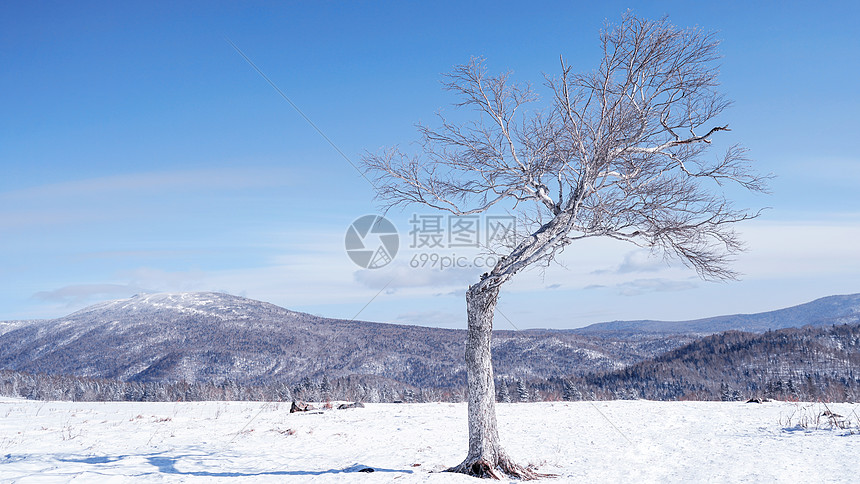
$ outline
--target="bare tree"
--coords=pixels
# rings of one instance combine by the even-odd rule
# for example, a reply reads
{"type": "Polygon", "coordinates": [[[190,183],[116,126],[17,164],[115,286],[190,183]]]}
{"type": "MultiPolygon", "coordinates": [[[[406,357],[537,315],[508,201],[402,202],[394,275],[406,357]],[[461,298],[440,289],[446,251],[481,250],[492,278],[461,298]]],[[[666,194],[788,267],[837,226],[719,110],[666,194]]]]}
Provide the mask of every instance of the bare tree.
{"type": "Polygon", "coordinates": [[[711,162],[704,157],[713,136],[730,130],[726,125],[712,124],[729,103],[717,92],[718,42],[711,32],[674,27],[667,19],[653,21],[626,14],[618,25],[607,25],[601,33],[603,59],[595,71],[576,74],[562,60],[560,76],[545,78],[552,102],[542,111],[525,109],[538,98],[530,86],[510,83],[508,74],[488,75],[482,59],[473,59],[447,75],[445,87],[460,96],[457,106],[473,108],[475,120],[460,125],[442,118],[440,128],[419,127],[423,140],[421,152],[410,155],[396,148],[364,156],[366,170],[376,178],[377,198],[388,208],[416,203],[458,215],[482,213],[500,204],[511,205],[519,215],[518,226],[529,228],[510,246],[501,248],[506,255],[466,291],[468,325],[467,348],[469,448],[465,461],[450,470],[485,477],[500,477],[500,473],[523,478],[536,477],[535,471],[513,463],[500,446],[497,430],[491,352],[492,321],[501,286],[526,267],[548,263],[573,241],[593,237],[609,237],[645,247],[690,266],[705,279],[734,279],[737,274],[728,266],[742,245],[731,225],[755,217],[759,213],[735,209],[719,188],[730,182],[752,191],[764,191],[766,179],[751,170],[743,148],[735,145],[711,162]]]}

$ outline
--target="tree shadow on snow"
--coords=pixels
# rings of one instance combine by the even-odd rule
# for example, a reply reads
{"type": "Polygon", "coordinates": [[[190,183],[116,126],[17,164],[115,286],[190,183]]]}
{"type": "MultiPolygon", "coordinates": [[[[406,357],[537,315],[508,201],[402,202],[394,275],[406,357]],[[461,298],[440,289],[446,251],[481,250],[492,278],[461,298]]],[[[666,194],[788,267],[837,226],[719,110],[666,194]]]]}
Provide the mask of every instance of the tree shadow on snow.
{"type": "MultiPolygon", "coordinates": [[[[331,469],[319,471],[288,470],[278,471],[240,472],[221,471],[217,472],[200,470],[192,471],[179,470],[176,466],[178,462],[185,458],[198,458],[207,456],[191,454],[171,456],[167,456],[160,454],[151,454],[144,457],[148,463],[157,468],[159,472],[166,474],[207,477],[231,477],[274,476],[312,476],[330,474],[336,474],[360,472],[378,472],[412,474],[412,470],[378,468],[360,464],[356,464],[340,469],[331,469]]],[[[114,456],[64,457],[58,457],[57,461],[98,465],[114,463],[133,456],[129,455],[114,456]]]]}
{"type": "Polygon", "coordinates": [[[190,455],[181,456],[151,456],[146,459],[152,465],[158,468],[160,472],[167,474],[213,477],[245,477],[271,475],[300,476],[308,476],[330,474],[335,474],[359,472],[378,472],[401,473],[412,474],[412,470],[386,469],[357,464],[341,469],[330,469],[322,471],[272,471],[250,472],[222,472],[200,471],[182,471],[176,468],[176,463],[185,457],[195,457],[190,455]]]}
{"type": "Polygon", "coordinates": [[[95,456],[83,458],[58,458],[59,461],[64,462],[80,463],[91,464],[104,464],[119,461],[127,457],[129,457],[125,455],[119,456],[95,456]]]}

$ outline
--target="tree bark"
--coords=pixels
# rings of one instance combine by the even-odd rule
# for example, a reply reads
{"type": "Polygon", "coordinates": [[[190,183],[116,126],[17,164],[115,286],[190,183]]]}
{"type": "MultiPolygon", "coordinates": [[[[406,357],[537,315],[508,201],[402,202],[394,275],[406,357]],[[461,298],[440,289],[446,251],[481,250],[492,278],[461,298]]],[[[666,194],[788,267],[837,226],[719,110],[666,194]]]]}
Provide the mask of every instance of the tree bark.
{"type": "Polygon", "coordinates": [[[463,473],[479,477],[486,477],[498,479],[504,474],[525,479],[538,477],[533,471],[512,463],[501,447],[498,434],[495,407],[495,389],[491,355],[492,322],[499,292],[499,287],[487,287],[479,283],[470,287],[466,293],[468,328],[465,356],[468,388],[468,413],[469,445],[467,457],[463,462],[448,471],[463,473]]]}

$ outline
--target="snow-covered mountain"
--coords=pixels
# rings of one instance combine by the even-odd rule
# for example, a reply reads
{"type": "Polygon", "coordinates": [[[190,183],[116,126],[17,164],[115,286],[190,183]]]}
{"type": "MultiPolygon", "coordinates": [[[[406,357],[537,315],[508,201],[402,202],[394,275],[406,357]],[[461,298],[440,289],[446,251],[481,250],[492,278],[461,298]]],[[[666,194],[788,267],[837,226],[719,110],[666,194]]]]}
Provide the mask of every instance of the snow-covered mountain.
{"type": "Polygon", "coordinates": [[[37,322],[39,320],[15,320],[11,321],[0,321],[0,335],[18,328],[37,322]]]}
{"type": "Polygon", "coordinates": [[[827,326],[835,324],[855,324],[860,322],[860,294],[830,296],[788,308],[753,314],[740,314],[720,316],[688,321],[655,321],[651,320],[629,321],[618,321],[595,324],[572,331],[582,334],[603,334],[619,336],[626,335],[640,335],[644,333],[667,334],[692,333],[704,335],[717,333],[731,330],[760,333],[770,330],[807,326],[827,326]]]}
{"type": "MultiPolygon", "coordinates": [[[[445,387],[465,382],[463,360],[465,332],[458,330],[330,319],[292,311],[267,303],[220,293],[149,294],[95,305],[61,318],[27,324],[0,335],[0,369],[138,381],[221,381],[228,379],[243,383],[295,382],[302,378],[339,377],[353,375],[375,375],[422,387],[445,387]]],[[[575,372],[619,368],[655,355],[653,342],[645,341],[617,346],[579,335],[537,331],[499,331],[494,342],[497,375],[510,378],[543,378],[575,372]]],[[[658,344],[661,350],[672,349],[690,340],[682,338],[658,344]]]]}
{"type": "MultiPolygon", "coordinates": [[[[331,379],[355,375],[384,378],[423,388],[460,386],[466,379],[463,363],[465,332],[460,330],[330,319],[292,311],[265,302],[219,293],[142,294],[128,299],[101,303],[55,320],[0,323],[0,369],[137,381],[222,381],[229,379],[242,384],[296,382],[305,377],[319,381],[324,375],[331,379]]],[[[496,331],[494,339],[494,367],[498,378],[532,380],[617,370],[655,357],[709,334],[731,329],[757,332],[784,327],[857,322],[860,318],[860,294],[825,298],[792,308],[752,315],[724,316],[689,322],[661,322],[647,321],[604,323],[577,330],[496,331]]]]}

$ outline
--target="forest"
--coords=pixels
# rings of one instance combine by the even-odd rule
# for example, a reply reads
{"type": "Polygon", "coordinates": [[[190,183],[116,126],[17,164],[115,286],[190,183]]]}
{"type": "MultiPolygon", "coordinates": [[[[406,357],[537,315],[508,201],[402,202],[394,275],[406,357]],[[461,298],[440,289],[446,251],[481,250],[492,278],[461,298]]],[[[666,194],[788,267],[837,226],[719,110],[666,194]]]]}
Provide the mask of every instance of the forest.
{"type": "MultiPolygon", "coordinates": [[[[557,376],[531,378],[496,376],[497,401],[508,402],[633,399],[666,400],[745,400],[753,397],[795,401],[856,402],[860,397],[860,325],[834,325],[829,327],[788,328],[759,334],[732,331],[711,335],[618,370],[581,371],[557,376]]],[[[0,395],[40,400],[101,401],[202,401],[221,400],[288,401],[430,402],[435,401],[458,402],[464,400],[465,382],[452,378],[439,379],[447,385],[416,385],[379,375],[359,374],[330,378],[324,373],[322,377],[306,375],[296,380],[247,383],[228,378],[194,381],[136,381],[2,370],[0,374],[0,395]]],[[[529,363],[540,365],[540,360],[529,363]]]]}

